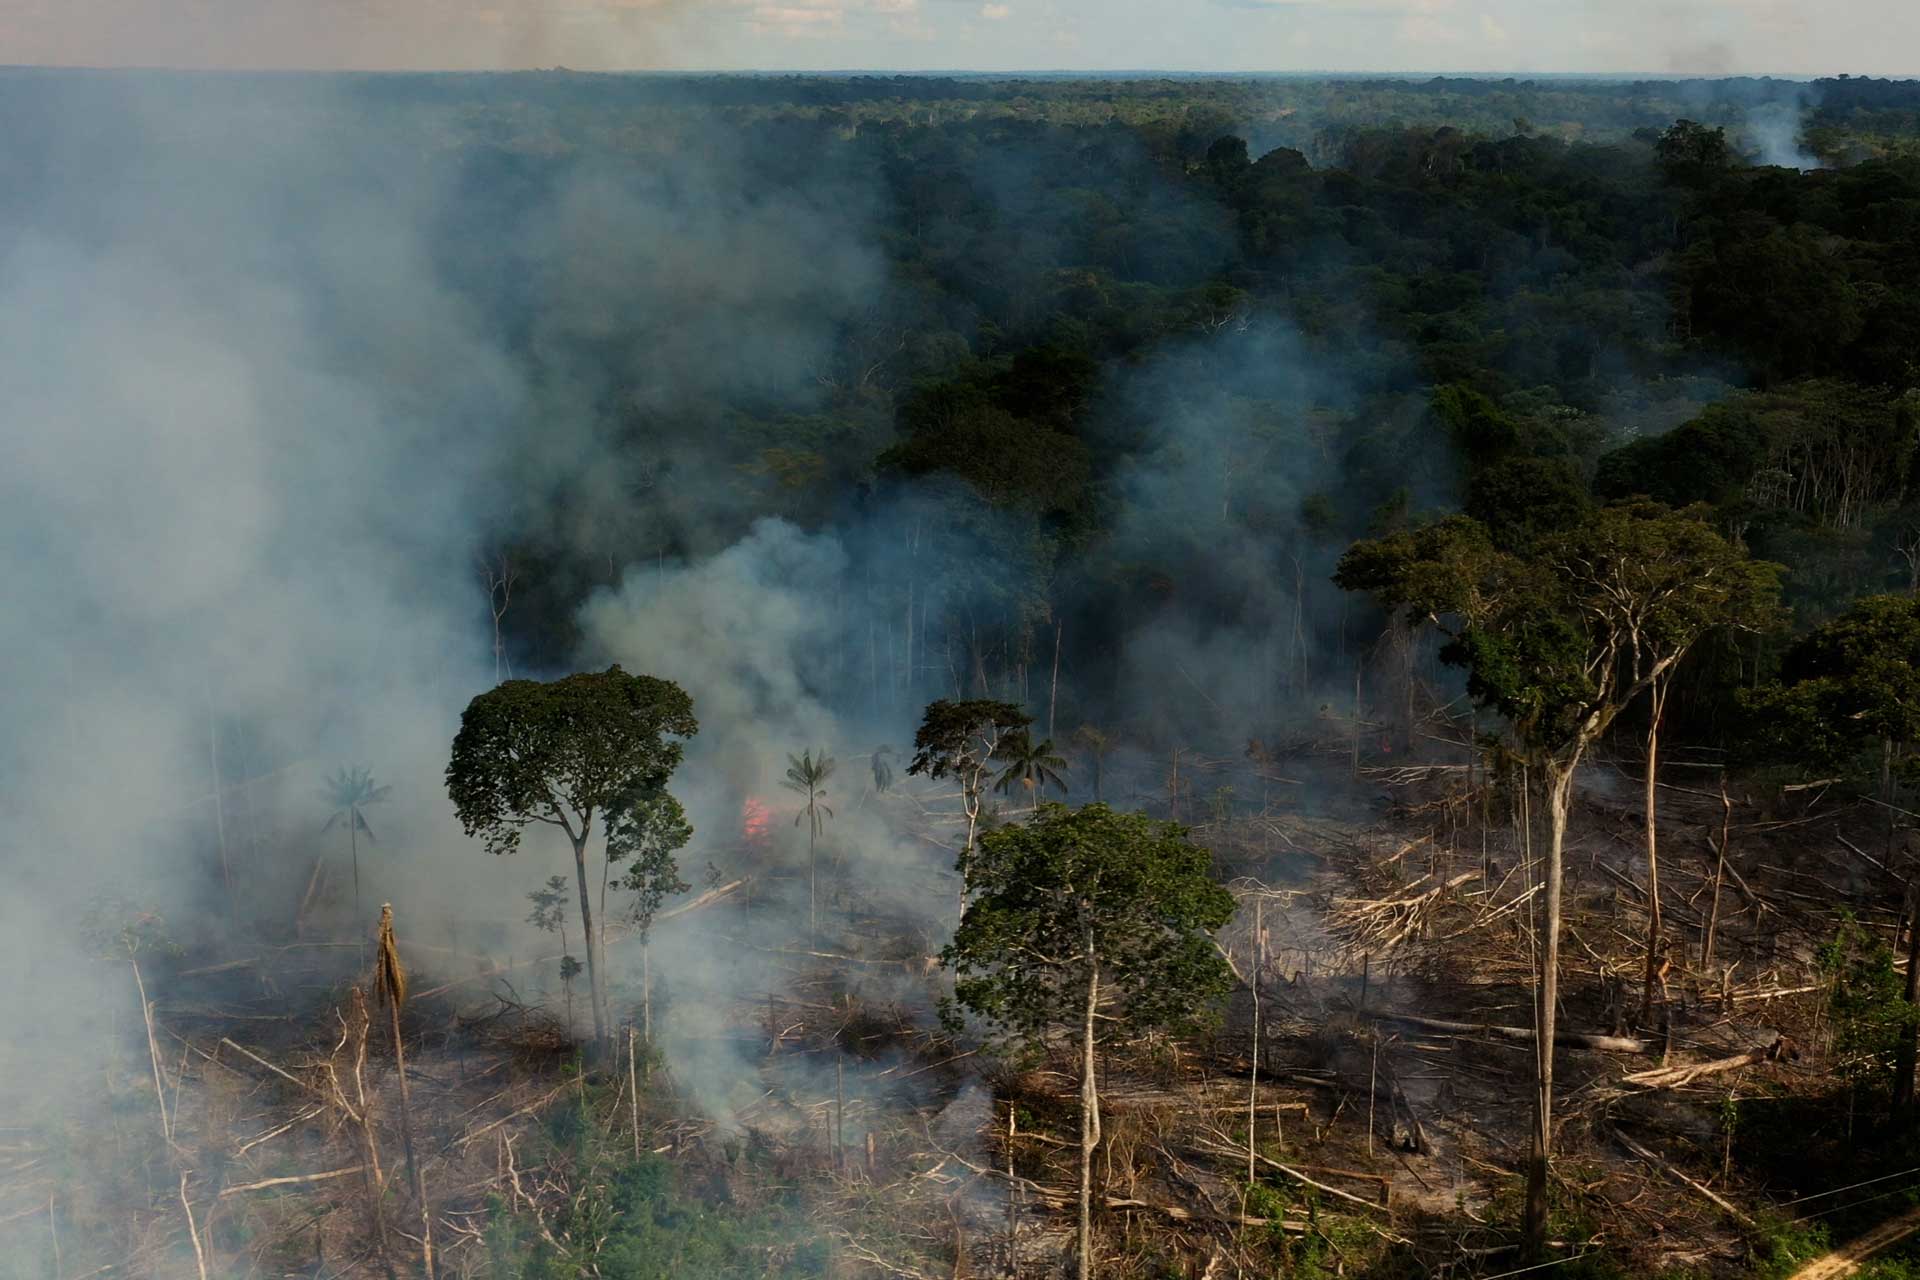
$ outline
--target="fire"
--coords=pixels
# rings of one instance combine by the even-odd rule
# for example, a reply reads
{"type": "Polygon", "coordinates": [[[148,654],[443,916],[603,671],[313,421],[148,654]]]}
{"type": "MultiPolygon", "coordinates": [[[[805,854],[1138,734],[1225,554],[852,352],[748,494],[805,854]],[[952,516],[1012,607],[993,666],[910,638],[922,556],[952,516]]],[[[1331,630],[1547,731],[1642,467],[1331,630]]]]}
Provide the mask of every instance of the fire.
{"type": "Polygon", "coordinates": [[[763,841],[767,836],[770,825],[770,812],[768,806],[756,797],[748,797],[742,805],[741,825],[742,835],[745,840],[752,843],[763,841]]]}

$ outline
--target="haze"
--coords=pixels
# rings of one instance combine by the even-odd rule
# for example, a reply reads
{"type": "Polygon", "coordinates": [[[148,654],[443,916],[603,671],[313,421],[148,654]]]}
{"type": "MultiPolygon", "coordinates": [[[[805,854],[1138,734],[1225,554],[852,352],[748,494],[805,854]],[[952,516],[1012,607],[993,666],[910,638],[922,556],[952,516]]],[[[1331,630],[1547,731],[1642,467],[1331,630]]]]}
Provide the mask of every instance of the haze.
{"type": "Polygon", "coordinates": [[[512,70],[560,65],[583,70],[740,69],[1083,70],[1478,72],[1899,75],[1919,71],[1920,9],[1904,0],[1852,0],[1829,6],[1798,0],[1621,0],[864,0],[265,0],[0,0],[0,64],[244,68],[512,70]]]}

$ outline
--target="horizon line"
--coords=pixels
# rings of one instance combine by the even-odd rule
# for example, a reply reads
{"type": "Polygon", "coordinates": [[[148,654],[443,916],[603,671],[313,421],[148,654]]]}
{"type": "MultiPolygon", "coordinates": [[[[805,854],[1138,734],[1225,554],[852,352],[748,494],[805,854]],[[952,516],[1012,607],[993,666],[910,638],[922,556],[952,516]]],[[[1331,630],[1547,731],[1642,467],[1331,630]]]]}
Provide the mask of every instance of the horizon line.
{"type": "Polygon", "coordinates": [[[366,77],[552,75],[617,78],[684,77],[798,78],[1021,79],[1041,77],[1066,79],[1199,78],[1220,80],[1277,78],[1334,79],[1582,80],[1607,82],[1772,80],[1805,83],[1826,79],[1880,80],[1897,82],[1920,80],[1920,72],[1871,76],[1846,72],[1813,73],[1799,72],[1552,71],[1508,69],[1458,70],[1348,70],[1328,69],[1202,70],[1167,68],[1031,68],[998,70],[974,68],[779,68],[721,67],[586,69],[562,65],[488,68],[429,67],[381,68],[281,66],[208,67],[164,64],[0,63],[0,73],[27,71],[225,76],[269,75],[362,76],[366,77]]]}

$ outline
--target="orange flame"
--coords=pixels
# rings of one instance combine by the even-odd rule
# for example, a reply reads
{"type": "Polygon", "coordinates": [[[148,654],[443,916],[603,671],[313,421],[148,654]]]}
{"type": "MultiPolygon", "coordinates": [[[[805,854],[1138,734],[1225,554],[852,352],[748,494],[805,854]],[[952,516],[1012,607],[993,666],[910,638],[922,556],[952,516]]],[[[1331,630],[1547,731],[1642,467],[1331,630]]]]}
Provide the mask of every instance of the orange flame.
{"type": "Polygon", "coordinates": [[[765,839],[769,831],[771,815],[767,805],[756,797],[749,797],[743,802],[741,820],[743,838],[750,842],[758,842],[765,839]]]}

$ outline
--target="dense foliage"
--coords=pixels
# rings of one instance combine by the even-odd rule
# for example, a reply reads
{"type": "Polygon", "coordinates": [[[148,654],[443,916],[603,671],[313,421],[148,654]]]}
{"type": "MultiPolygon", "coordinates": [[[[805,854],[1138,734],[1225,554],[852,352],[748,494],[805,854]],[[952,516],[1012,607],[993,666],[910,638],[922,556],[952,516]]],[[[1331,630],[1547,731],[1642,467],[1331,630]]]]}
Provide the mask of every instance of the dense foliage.
{"type": "MultiPolygon", "coordinates": [[[[934,694],[1026,699],[1055,629],[1086,706],[1111,701],[1139,633],[1204,617],[1218,633],[1289,633],[1251,688],[1213,689],[1258,711],[1346,680],[1361,637],[1325,580],[1345,544],[1430,510],[1463,509],[1504,539],[1567,525],[1597,496],[1712,504],[1724,530],[1788,569],[1787,596],[1810,626],[1864,594],[1920,582],[1912,472],[1920,343],[1920,161],[1911,142],[1920,89],[1908,82],[1266,79],[491,76],[109,80],[18,71],[0,76],[0,98],[23,133],[1,188],[49,197],[78,237],[107,233],[117,184],[139,181],[142,130],[119,127],[173,96],[229,94],[249,106],[223,128],[319,133],[343,181],[390,193],[398,211],[430,210],[437,266],[526,374],[526,463],[487,520],[520,574],[504,624],[514,658],[537,668],[573,659],[579,605],[628,566],[698,557],[732,544],[766,515],[844,535],[863,601],[943,649],[909,659],[891,707],[906,712],[934,694]],[[99,162],[87,183],[54,179],[77,127],[99,162]],[[730,264],[712,276],[680,270],[686,260],[730,264]],[[598,458],[591,484],[566,464],[598,458]]],[[[1732,679],[1679,701],[1694,719],[1718,723],[1732,679]]],[[[1749,678],[1780,651],[1766,644],[1731,658],[1749,678]]],[[[1174,714],[1173,698],[1137,711],[1143,724],[1174,714]]],[[[182,143],[220,151],[216,128],[182,143]]]]}

